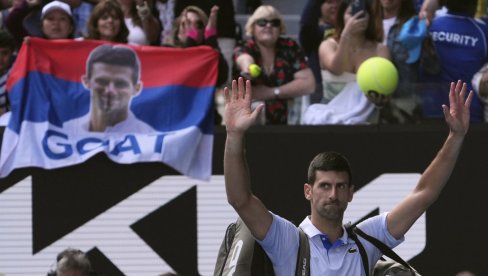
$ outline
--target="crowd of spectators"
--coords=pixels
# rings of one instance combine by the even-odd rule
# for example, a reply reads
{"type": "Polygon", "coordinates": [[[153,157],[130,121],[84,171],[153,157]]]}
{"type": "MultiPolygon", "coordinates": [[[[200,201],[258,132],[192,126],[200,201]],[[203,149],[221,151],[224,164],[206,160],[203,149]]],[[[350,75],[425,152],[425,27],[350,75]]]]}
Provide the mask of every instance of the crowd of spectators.
{"type": "MultiPolygon", "coordinates": [[[[217,87],[228,86],[232,78],[244,77],[252,81],[255,101],[266,103],[261,124],[402,124],[432,122],[442,119],[441,105],[446,103],[450,83],[460,80],[468,83],[468,87],[476,92],[471,111],[471,122],[487,122],[488,113],[484,106],[488,101],[488,31],[484,1],[472,0],[365,0],[365,10],[353,14],[350,0],[307,0],[304,4],[299,25],[298,40],[286,34],[287,27],[278,7],[267,5],[266,1],[184,0],[5,0],[0,2],[0,114],[7,112],[9,108],[5,84],[16,54],[26,37],[31,36],[47,39],[102,40],[121,43],[167,47],[187,47],[208,45],[220,53],[217,87]],[[356,82],[357,69],[363,61],[376,55],[392,61],[399,73],[399,83],[395,92],[388,97],[370,90],[363,94],[356,82]],[[236,23],[236,12],[249,14],[245,26],[236,23]],[[258,68],[251,72],[249,67],[258,68]]],[[[220,113],[216,113],[216,125],[221,123],[220,113]]]]}

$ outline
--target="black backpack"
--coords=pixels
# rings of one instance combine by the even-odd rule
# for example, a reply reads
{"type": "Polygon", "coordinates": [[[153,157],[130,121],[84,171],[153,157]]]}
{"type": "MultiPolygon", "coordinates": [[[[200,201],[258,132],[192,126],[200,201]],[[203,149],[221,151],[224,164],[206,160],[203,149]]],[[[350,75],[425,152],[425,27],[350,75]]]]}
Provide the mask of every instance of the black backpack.
{"type": "MultiPolygon", "coordinates": [[[[255,240],[242,220],[239,217],[236,222],[229,225],[226,231],[225,236],[220,247],[214,272],[214,276],[225,276],[229,275],[238,276],[258,275],[263,276],[273,276],[275,275],[271,261],[263,249],[255,240]]],[[[310,251],[308,238],[301,228],[299,228],[300,240],[299,250],[297,260],[296,276],[310,276],[310,267],[309,263],[310,255],[310,251]]]]}

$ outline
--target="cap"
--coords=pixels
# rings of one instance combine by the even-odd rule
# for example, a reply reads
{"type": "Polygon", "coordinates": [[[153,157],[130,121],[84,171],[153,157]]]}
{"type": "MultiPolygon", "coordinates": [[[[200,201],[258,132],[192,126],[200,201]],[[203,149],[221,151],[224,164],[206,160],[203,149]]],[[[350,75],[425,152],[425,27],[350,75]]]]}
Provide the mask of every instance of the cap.
{"type": "Polygon", "coordinates": [[[426,37],[428,33],[427,30],[426,20],[421,18],[420,20],[418,16],[414,16],[403,24],[397,39],[408,51],[408,57],[406,61],[407,64],[411,64],[417,62],[420,56],[423,41],[426,37]]]}
{"type": "Polygon", "coordinates": [[[69,5],[63,2],[59,1],[55,0],[57,1],[53,1],[45,5],[42,9],[41,19],[43,19],[46,14],[51,11],[56,9],[61,10],[68,14],[71,18],[72,16],[71,9],[69,5]]]}

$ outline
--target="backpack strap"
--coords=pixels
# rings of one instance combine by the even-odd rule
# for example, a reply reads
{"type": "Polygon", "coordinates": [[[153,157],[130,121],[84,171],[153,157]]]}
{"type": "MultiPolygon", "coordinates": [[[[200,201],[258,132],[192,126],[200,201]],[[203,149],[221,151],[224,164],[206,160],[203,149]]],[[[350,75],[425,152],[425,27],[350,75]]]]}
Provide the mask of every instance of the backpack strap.
{"type": "Polygon", "coordinates": [[[356,226],[346,226],[346,230],[348,234],[348,235],[356,244],[360,253],[364,271],[365,271],[366,276],[369,276],[370,274],[368,257],[363,245],[362,244],[359,240],[355,232],[356,226]]]}
{"type": "Polygon", "coordinates": [[[382,242],[379,240],[367,234],[357,227],[353,227],[353,231],[376,247],[386,256],[408,268],[413,271],[417,271],[412,267],[411,267],[409,263],[404,260],[391,249],[382,242]]]}
{"type": "Polygon", "coordinates": [[[216,266],[214,271],[214,275],[219,275],[219,276],[223,275],[223,270],[224,272],[225,265],[229,256],[233,241],[235,236],[236,228],[236,223],[232,223],[227,227],[224,238],[220,247],[217,258],[216,266]]]}
{"type": "Polygon", "coordinates": [[[309,240],[307,235],[300,226],[299,228],[298,226],[299,232],[299,247],[297,257],[296,270],[295,275],[298,276],[309,276],[310,274],[310,249],[309,240]]]}

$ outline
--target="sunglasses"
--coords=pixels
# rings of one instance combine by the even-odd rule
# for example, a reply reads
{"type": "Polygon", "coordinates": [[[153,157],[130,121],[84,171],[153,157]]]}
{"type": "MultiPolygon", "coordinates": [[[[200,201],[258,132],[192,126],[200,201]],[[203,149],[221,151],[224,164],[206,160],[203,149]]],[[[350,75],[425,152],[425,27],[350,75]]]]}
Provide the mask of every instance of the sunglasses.
{"type": "Polygon", "coordinates": [[[263,27],[265,27],[269,22],[272,27],[278,27],[282,24],[281,23],[280,19],[274,19],[270,20],[264,19],[259,19],[255,22],[258,26],[263,27]]]}

